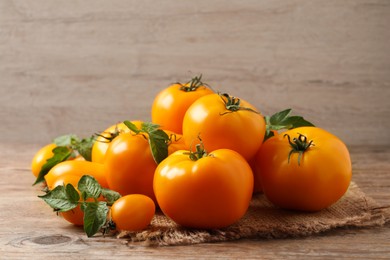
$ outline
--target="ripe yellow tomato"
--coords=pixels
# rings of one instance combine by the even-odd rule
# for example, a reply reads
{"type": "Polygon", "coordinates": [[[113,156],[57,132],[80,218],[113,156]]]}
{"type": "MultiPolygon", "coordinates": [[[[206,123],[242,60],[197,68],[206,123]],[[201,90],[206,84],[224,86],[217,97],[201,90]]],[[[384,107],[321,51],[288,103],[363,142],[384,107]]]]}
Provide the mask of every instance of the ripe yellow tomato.
{"type": "Polygon", "coordinates": [[[116,224],[116,228],[120,230],[133,231],[137,231],[145,229],[150,223],[155,213],[155,205],[152,199],[144,195],[138,194],[133,194],[131,195],[127,195],[120,198],[114,202],[111,208],[111,215],[112,221],[116,224]]]}
{"type": "Polygon", "coordinates": [[[220,228],[228,226],[236,222],[246,213],[251,199],[253,188],[253,174],[250,167],[244,158],[235,151],[227,149],[220,149],[207,154],[198,154],[189,156],[190,152],[181,150],[174,153],[161,162],[157,168],[154,177],[154,191],[159,205],[164,214],[180,225],[193,228],[220,228]]]}
{"type": "Polygon", "coordinates": [[[350,156],[347,148],[341,140],[332,134],[322,129],[315,127],[300,127],[288,131],[265,141],[256,157],[256,162],[258,169],[255,173],[260,180],[263,191],[267,198],[276,205],[282,208],[306,211],[317,211],[328,207],[340,199],[347,190],[351,181],[352,171],[350,156]]]}
{"type": "Polygon", "coordinates": [[[104,163],[108,185],[110,189],[118,192],[123,196],[130,194],[143,194],[155,200],[153,189],[153,176],[157,165],[153,158],[147,138],[142,135],[136,135],[129,133],[123,133],[113,140],[107,150],[104,163]]]}
{"type": "Polygon", "coordinates": [[[80,160],[72,160],[70,161],[65,161],[58,164],[53,167],[44,177],[48,187],[52,187],[57,180],[59,176],[68,175],[74,175],[80,178],[84,175],[90,175],[94,177],[99,183],[103,188],[108,188],[108,184],[105,175],[105,168],[103,164],[80,160]]]}
{"type": "Polygon", "coordinates": [[[45,146],[38,150],[38,151],[34,156],[31,163],[31,168],[32,172],[35,177],[38,177],[40,170],[41,172],[42,167],[46,162],[46,161],[52,157],[53,157],[54,153],[53,154],[52,150],[57,147],[54,143],[52,143],[45,146]]]}
{"type": "Polygon", "coordinates": [[[184,117],[183,124],[183,136],[188,147],[199,143],[198,136],[202,139],[205,149],[211,151],[222,148],[231,149],[241,154],[245,159],[250,160],[256,153],[260,147],[263,141],[266,127],[264,118],[256,109],[256,108],[244,100],[224,95],[216,94],[212,94],[200,98],[189,107],[184,117]]]}
{"type": "Polygon", "coordinates": [[[200,97],[213,93],[214,92],[202,83],[200,77],[196,77],[189,82],[185,84],[176,83],[161,91],[155,98],[152,107],[151,115],[152,117],[152,122],[160,125],[164,129],[180,134],[182,133],[182,124],[184,115],[189,106],[200,97]]]}
{"type": "MultiPolygon", "coordinates": [[[[92,162],[103,163],[104,161],[104,157],[109,145],[114,138],[119,135],[123,133],[126,133],[131,132],[129,128],[122,122],[117,124],[116,124],[109,127],[98,136],[95,141],[92,148],[92,162]]],[[[132,123],[139,127],[141,126],[142,122],[143,121],[132,121],[132,123]]]]}

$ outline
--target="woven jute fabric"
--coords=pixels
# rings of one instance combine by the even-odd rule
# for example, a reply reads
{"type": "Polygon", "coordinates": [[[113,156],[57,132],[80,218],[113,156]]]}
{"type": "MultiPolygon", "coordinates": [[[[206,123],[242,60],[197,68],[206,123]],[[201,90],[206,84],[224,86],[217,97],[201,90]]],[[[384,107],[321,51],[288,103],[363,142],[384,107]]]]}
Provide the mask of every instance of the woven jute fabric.
{"type": "Polygon", "coordinates": [[[275,238],[300,237],[312,235],[338,228],[344,227],[355,228],[379,226],[383,225],[390,220],[388,209],[379,206],[374,200],[367,196],[360,190],[356,184],[352,182],[346,194],[336,203],[330,207],[321,211],[312,213],[283,210],[274,206],[267,200],[263,194],[258,194],[253,197],[249,208],[244,217],[236,223],[226,228],[209,230],[190,229],[179,226],[159,212],[155,215],[150,226],[146,230],[139,232],[122,232],[118,234],[117,238],[126,239],[130,243],[141,243],[147,245],[159,246],[174,245],[185,245],[212,242],[231,241],[246,238],[275,238]]]}

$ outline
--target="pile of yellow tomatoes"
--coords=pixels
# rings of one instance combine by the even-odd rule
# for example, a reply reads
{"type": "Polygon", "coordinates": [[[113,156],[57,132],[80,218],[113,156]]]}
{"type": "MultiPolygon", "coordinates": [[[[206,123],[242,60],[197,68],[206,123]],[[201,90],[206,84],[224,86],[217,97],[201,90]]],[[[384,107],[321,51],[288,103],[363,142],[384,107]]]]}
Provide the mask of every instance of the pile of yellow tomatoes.
{"type": "MultiPolygon", "coordinates": [[[[155,98],[151,108],[151,122],[127,121],[114,124],[93,138],[90,155],[87,160],[76,151],[63,158],[44,173],[43,177],[49,191],[60,185],[72,184],[75,188],[83,175],[92,176],[103,188],[118,192],[122,197],[110,205],[110,215],[117,228],[123,230],[141,230],[149,225],[157,208],[176,223],[185,227],[210,229],[227,227],[242,218],[248,209],[253,193],[261,192],[278,207],[295,210],[314,211],[328,207],[337,201],[346,191],[350,183],[352,171],[348,150],[342,141],[332,134],[307,122],[301,117],[289,115],[290,109],[267,118],[253,105],[243,99],[224,93],[214,92],[208,85],[203,83],[199,76],[184,84],[176,83],[162,90],[155,98]]],[[[51,143],[37,152],[32,162],[32,172],[38,177],[43,167],[53,155],[57,144],[51,143]]],[[[83,210],[78,207],[61,213],[65,219],[77,225],[84,225],[83,210]]]]}

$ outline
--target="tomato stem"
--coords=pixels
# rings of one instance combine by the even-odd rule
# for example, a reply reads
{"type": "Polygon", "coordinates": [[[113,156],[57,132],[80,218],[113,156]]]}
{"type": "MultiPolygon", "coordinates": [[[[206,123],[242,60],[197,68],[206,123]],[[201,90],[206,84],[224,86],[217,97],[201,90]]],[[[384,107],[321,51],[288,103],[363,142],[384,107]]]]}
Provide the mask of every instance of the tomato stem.
{"type": "Polygon", "coordinates": [[[97,140],[97,141],[105,143],[111,143],[113,139],[115,139],[121,132],[118,127],[117,124],[114,131],[106,132],[101,133],[103,134],[95,133],[95,136],[103,138],[102,140],[97,140]],[[107,134],[107,136],[103,135],[106,134],[107,134]]]}
{"type": "Polygon", "coordinates": [[[193,78],[188,82],[184,84],[178,83],[181,86],[180,89],[181,90],[185,92],[187,92],[196,91],[199,87],[204,86],[206,86],[206,84],[202,82],[202,74],[198,75],[200,76],[196,76],[193,78]]]}
{"type": "Polygon", "coordinates": [[[224,112],[219,114],[222,115],[229,113],[235,112],[241,110],[245,110],[256,113],[256,114],[260,114],[260,113],[250,108],[241,106],[241,101],[239,98],[228,95],[230,94],[225,93],[221,94],[220,92],[219,94],[223,101],[227,110],[229,111],[224,112]]]}
{"type": "Polygon", "coordinates": [[[289,143],[292,148],[289,153],[288,156],[288,164],[290,161],[291,155],[294,153],[298,153],[298,165],[300,165],[301,159],[304,153],[310,146],[314,146],[313,141],[314,140],[307,141],[307,137],[305,135],[298,133],[298,138],[293,138],[293,140],[291,142],[290,136],[287,134],[284,135],[285,138],[287,135],[288,141],[289,143]]]}
{"type": "Polygon", "coordinates": [[[199,135],[198,138],[200,142],[200,143],[195,145],[195,147],[196,151],[194,152],[193,153],[192,149],[187,153],[184,154],[188,154],[190,159],[193,161],[196,161],[204,157],[207,157],[208,155],[207,151],[205,150],[204,145],[199,135]]]}

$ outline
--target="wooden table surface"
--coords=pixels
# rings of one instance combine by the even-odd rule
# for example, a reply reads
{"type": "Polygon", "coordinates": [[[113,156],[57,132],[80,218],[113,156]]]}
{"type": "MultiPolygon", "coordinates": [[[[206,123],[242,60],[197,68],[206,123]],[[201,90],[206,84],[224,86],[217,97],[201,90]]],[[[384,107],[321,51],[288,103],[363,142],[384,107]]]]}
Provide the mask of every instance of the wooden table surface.
{"type": "MultiPolygon", "coordinates": [[[[29,168],[30,160],[39,146],[31,144],[5,144],[0,151],[0,173],[2,177],[0,181],[0,259],[152,259],[219,259],[223,258],[234,259],[292,259],[296,258],[321,259],[390,259],[390,227],[389,223],[382,227],[359,229],[340,229],[309,237],[293,239],[274,239],[242,240],[230,242],[168,247],[151,247],[133,244],[127,244],[125,240],[99,236],[91,238],[87,238],[80,229],[73,226],[55,215],[36,195],[42,194],[39,187],[32,187],[33,177],[29,168]]],[[[366,194],[372,197],[380,204],[384,206],[390,204],[390,146],[375,146],[367,147],[355,146],[350,148],[353,162],[353,179],[366,194]]]]}

